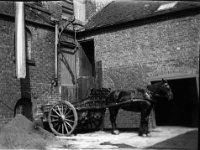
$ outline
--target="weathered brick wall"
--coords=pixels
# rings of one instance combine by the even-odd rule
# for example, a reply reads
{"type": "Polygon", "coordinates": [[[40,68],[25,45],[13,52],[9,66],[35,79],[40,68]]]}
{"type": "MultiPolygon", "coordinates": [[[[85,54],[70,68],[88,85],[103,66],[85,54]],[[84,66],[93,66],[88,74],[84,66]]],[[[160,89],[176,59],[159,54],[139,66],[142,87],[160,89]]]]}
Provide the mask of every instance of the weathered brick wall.
{"type": "MultiPolygon", "coordinates": [[[[7,2],[1,2],[2,6],[4,6],[4,10],[2,7],[0,14],[0,60],[0,127],[7,123],[12,117],[13,119],[15,105],[19,99],[24,98],[30,99],[33,105],[32,111],[34,116],[38,113],[40,105],[49,103],[52,101],[58,101],[60,98],[59,87],[53,88],[51,84],[54,77],[54,41],[55,37],[54,32],[54,28],[46,25],[49,23],[44,23],[44,19],[42,22],[40,17],[38,20],[37,15],[30,11],[26,7],[26,18],[30,20],[32,19],[36,22],[40,22],[40,24],[30,22],[26,22],[26,27],[30,30],[32,37],[32,44],[31,55],[33,63],[31,64],[27,63],[27,75],[26,79],[18,80],[15,73],[16,71],[15,57],[14,40],[15,25],[14,18],[14,5],[10,3],[4,4],[7,2]],[[11,14],[6,13],[6,7],[10,9],[11,14]]],[[[60,82],[60,72],[59,74],[59,84],[60,82]]],[[[58,69],[60,70],[60,66],[58,69]]]]}
{"type": "MultiPolygon", "coordinates": [[[[160,76],[164,76],[178,74],[186,74],[195,75],[199,74],[199,58],[200,26],[200,15],[188,16],[160,21],[121,29],[112,29],[112,31],[107,30],[107,31],[102,30],[98,32],[98,36],[94,33],[86,38],[94,38],[95,44],[95,59],[97,62],[97,67],[101,64],[98,69],[98,79],[102,79],[102,87],[110,87],[113,89],[131,89],[137,87],[146,87],[146,84],[153,78],[160,76]]],[[[127,113],[129,117],[126,118],[133,120],[130,118],[139,118],[133,113],[127,113]]],[[[138,126],[138,121],[135,122],[130,127],[138,126]]],[[[127,127],[127,124],[122,123],[122,126],[119,122],[119,126],[127,127]]]]}
{"type": "Polygon", "coordinates": [[[36,113],[36,111],[39,111],[37,107],[42,104],[46,104],[54,101],[58,101],[60,98],[59,90],[58,87],[53,87],[51,83],[53,81],[55,72],[54,69],[54,64],[55,60],[54,55],[54,43],[55,35],[53,30],[43,29],[37,28],[36,30],[34,27],[30,27],[30,28],[33,34],[34,32],[32,44],[33,46],[33,58],[35,61],[35,66],[29,66],[30,83],[31,89],[32,101],[34,104],[34,106],[37,106],[36,108],[33,108],[33,112],[36,113]]]}
{"type": "Polygon", "coordinates": [[[96,61],[102,61],[103,75],[104,79],[103,81],[104,85],[113,86],[114,83],[116,89],[125,88],[130,88],[143,85],[152,77],[169,74],[181,73],[192,74],[198,74],[199,46],[198,44],[199,40],[199,20],[200,15],[192,17],[188,17],[150,24],[122,30],[116,32],[110,33],[105,33],[94,37],[95,41],[95,45],[96,61]]]}
{"type": "Polygon", "coordinates": [[[0,104],[0,120],[1,124],[5,123],[7,120],[7,118],[11,118],[13,116],[14,100],[16,99],[20,99],[21,94],[20,89],[20,83],[17,79],[16,81],[15,72],[15,65],[13,61],[14,51],[14,43],[13,45],[14,39],[14,27],[12,23],[11,22],[0,19],[0,32],[1,30],[0,39],[1,40],[0,49],[1,53],[0,58],[0,104]]]}

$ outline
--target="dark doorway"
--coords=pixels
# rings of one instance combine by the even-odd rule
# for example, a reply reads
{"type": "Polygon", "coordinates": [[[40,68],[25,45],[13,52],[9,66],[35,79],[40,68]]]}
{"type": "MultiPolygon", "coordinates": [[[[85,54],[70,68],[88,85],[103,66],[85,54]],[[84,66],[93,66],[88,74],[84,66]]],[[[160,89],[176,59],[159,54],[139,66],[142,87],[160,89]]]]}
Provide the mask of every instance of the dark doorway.
{"type": "Polygon", "coordinates": [[[95,76],[95,65],[94,56],[95,58],[94,53],[94,41],[92,40],[88,40],[86,41],[80,41],[80,44],[82,48],[84,54],[82,56],[82,68],[85,70],[82,70],[82,74],[84,75],[88,75],[95,76]],[[89,71],[91,72],[88,72],[85,74],[86,71],[90,70],[89,71]],[[92,69],[89,69],[90,68],[92,69]]]}
{"type": "Polygon", "coordinates": [[[160,102],[158,102],[155,107],[155,109],[156,121],[157,125],[175,125],[180,126],[197,127],[198,125],[198,109],[199,101],[198,103],[197,84],[195,76],[194,78],[175,79],[169,80],[168,81],[168,82],[171,87],[174,94],[174,98],[172,101],[164,102],[166,101],[160,102]]]}
{"type": "Polygon", "coordinates": [[[28,118],[28,119],[32,121],[33,120],[32,107],[32,103],[30,99],[23,98],[19,100],[18,101],[15,106],[14,111],[14,116],[18,115],[16,114],[21,114],[28,118]]]}
{"type": "Polygon", "coordinates": [[[94,41],[92,40],[89,40],[85,41],[79,41],[80,45],[79,46],[79,62],[78,60],[79,65],[77,66],[79,66],[78,82],[78,99],[80,100],[86,98],[89,94],[91,88],[94,88],[95,84],[95,74],[96,76],[95,69],[95,64],[94,47],[94,41]]]}

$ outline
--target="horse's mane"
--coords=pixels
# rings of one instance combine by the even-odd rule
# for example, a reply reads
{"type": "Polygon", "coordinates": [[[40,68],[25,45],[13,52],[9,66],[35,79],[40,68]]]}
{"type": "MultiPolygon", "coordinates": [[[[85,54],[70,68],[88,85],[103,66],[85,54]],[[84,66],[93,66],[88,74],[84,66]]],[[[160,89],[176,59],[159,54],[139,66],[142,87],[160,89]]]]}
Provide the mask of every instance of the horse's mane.
{"type": "Polygon", "coordinates": [[[147,89],[152,92],[156,92],[156,90],[164,83],[168,83],[164,80],[160,81],[159,82],[147,85],[147,89]]]}

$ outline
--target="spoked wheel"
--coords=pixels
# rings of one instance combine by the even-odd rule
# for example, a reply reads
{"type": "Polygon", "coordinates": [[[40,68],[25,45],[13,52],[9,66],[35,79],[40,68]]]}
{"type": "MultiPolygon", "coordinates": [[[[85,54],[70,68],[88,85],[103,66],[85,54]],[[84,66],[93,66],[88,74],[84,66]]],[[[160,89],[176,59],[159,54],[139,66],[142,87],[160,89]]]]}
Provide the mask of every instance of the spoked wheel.
{"type": "Polygon", "coordinates": [[[87,128],[93,130],[99,130],[103,121],[103,119],[101,118],[97,119],[93,119],[89,120],[87,124],[87,128]]]}
{"type": "Polygon", "coordinates": [[[97,110],[99,111],[95,110],[97,111],[90,111],[89,114],[89,118],[83,125],[82,123],[82,127],[81,125],[82,129],[91,130],[95,130],[95,131],[100,129],[102,126],[103,121],[104,117],[104,115],[105,111],[103,110],[97,110]]]}
{"type": "Polygon", "coordinates": [[[65,135],[69,135],[73,132],[76,127],[78,119],[77,114],[77,112],[73,105],[69,102],[67,101],[62,101],[64,102],[60,102],[57,104],[53,105],[49,112],[48,119],[49,125],[52,131],[57,135],[61,135],[61,136],[65,135]]]}

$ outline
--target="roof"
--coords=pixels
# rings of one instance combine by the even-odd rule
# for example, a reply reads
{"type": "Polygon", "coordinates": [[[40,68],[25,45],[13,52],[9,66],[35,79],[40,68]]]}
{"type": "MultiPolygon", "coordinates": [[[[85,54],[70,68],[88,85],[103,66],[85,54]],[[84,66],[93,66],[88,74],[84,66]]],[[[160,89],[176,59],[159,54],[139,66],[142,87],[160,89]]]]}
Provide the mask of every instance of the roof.
{"type": "MultiPolygon", "coordinates": [[[[26,2],[24,5],[24,9],[25,19],[27,22],[36,23],[42,25],[44,25],[54,27],[52,22],[51,19],[52,14],[46,9],[30,3],[30,4],[26,2]]],[[[4,16],[4,18],[10,18],[14,19],[15,17],[15,7],[14,2],[4,1],[0,1],[0,16],[4,16]]]]}
{"type": "Polygon", "coordinates": [[[175,12],[192,8],[195,8],[200,7],[200,3],[195,2],[191,2],[171,1],[143,1],[123,0],[114,0],[105,7],[99,12],[91,18],[85,26],[85,30],[95,29],[98,28],[120,24],[132,21],[146,18],[164,14],[168,13],[175,12]]]}

